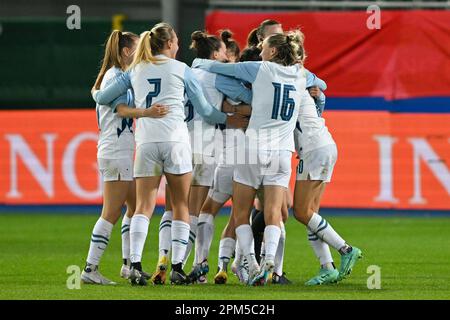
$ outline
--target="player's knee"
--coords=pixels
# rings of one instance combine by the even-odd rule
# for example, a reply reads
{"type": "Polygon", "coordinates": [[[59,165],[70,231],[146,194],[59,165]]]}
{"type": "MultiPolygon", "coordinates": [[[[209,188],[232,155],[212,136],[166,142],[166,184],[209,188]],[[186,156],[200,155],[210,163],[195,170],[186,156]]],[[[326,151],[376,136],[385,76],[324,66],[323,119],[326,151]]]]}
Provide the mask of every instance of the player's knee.
{"type": "Polygon", "coordinates": [[[309,221],[310,213],[309,215],[310,209],[308,206],[302,204],[296,205],[298,204],[294,204],[294,208],[293,206],[294,212],[294,217],[300,222],[306,225],[309,221]]]}

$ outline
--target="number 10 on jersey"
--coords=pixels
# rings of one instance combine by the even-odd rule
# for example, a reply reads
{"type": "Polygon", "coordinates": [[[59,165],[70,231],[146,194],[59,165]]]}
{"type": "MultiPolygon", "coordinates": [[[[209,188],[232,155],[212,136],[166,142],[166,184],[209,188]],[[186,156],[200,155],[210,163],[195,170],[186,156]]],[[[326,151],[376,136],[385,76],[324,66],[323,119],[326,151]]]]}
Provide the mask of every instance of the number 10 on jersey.
{"type": "Polygon", "coordinates": [[[283,121],[289,121],[292,117],[294,110],[295,106],[295,102],[293,98],[289,97],[290,91],[297,91],[294,85],[284,84],[273,82],[274,90],[274,98],[272,114],[271,118],[277,120],[279,115],[283,121]],[[281,98],[281,93],[284,95],[281,98]],[[280,108],[280,103],[281,105],[281,111],[280,108]]]}

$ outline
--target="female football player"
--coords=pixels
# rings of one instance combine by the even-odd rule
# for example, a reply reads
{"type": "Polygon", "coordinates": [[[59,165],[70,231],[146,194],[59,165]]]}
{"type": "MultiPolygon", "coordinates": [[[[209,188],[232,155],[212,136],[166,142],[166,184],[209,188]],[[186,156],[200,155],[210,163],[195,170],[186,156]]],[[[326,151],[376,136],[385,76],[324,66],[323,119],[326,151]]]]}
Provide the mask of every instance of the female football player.
{"type": "MultiPolygon", "coordinates": [[[[112,229],[121,215],[121,209],[125,202],[127,206],[127,210],[122,222],[122,244],[123,264],[120,274],[126,279],[129,275],[129,253],[130,249],[129,234],[129,225],[135,209],[135,183],[133,177],[134,136],[132,127],[134,118],[145,116],[161,117],[165,115],[167,108],[156,106],[154,110],[137,110],[122,104],[122,100],[118,99],[112,103],[108,105],[97,104],[96,108],[99,128],[98,150],[97,154],[98,166],[103,178],[103,206],[101,216],[97,221],[92,232],[90,247],[86,265],[81,276],[83,282],[97,284],[113,284],[113,282],[104,277],[99,273],[98,268],[102,255],[108,244],[112,229]],[[155,114],[156,109],[163,112],[155,114]]],[[[123,32],[115,30],[110,35],[105,46],[105,52],[102,65],[94,86],[97,89],[104,88],[116,75],[120,74],[129,66],[132,61],[137,42],[138,36],[130,32],[123,32]]]]}

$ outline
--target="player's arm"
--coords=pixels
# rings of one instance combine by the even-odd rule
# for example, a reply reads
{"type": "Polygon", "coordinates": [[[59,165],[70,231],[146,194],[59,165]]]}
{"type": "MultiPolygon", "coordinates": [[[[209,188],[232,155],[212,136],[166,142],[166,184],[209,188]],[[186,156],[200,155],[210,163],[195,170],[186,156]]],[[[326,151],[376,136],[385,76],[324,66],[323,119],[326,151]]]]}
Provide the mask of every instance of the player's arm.
{"type": "Polygon", "coordinates": [[[231,127],[241,128],[246,126],[249,122],[241,116],[233,115],[229,116],[213,107],[212,105],[208,103],[204,96],[202,89],[191,69],[186,66],[184,80],[186,91],[186,93],[194,108],[209,124],[226,124],[231,127]]]}
{"type": "Polygon", "coordinates": [[[316,86],[315,86],[308,89],[310,95],[313,97],[317,107],[320,113],[320,115],[322,114],[325,106],[326,98],[325,94],[316,86]]]}
{"type": "Polygon", "coordinates": [[[231,77],[218,74],[216,77],[215,84],[215,88],[226,96],[230,98],[235,101],[241,101],[247,104],[251,104],[252,100],[252,90],[244,86],[241,81],[231,77]]]}
{"type": "Polygon", "coordinates": [[[247,82],[253,83],[255,80],[262,62],[255,62],[251,61],[247,62],[231,63],[224,63],[217,61],[205,59],[198,59],[199,61],[198,67],[210,72],[221,74],[227,76],[233,77],[247,82]]]}
{"type": "Polygon", "coordinates": [[[306,76],[306,88],[308,88],[318,86],[321,91],[325,91],[327,88],[326,82],[321,79],[318,77],[313,73],[306,69],[305,68],[306,76]]]}
{"type": "Polygon", "coordinates": [[[132,89],[128,89],[127,94],[122,95],[118,98],[117,98],[110,104],[112,109],[116,111],[119,116],[123,118],[139,118],[143,117],[160,118],[165,116],[168,112],[168,107],[159,104],[155,104],[148,108],[135,108],[134,101],[134,95],[132,89]]]}
{"type": "Polygon", "coordinates": [[[126,93],[128,89],[132,87],[129,72],[125,72],[115,77],[108,83],[104,89],[98,90],[92,89],[92,96],[96,103],[103,105],[110,105],[113,100],[118,98],[126,93]]]}

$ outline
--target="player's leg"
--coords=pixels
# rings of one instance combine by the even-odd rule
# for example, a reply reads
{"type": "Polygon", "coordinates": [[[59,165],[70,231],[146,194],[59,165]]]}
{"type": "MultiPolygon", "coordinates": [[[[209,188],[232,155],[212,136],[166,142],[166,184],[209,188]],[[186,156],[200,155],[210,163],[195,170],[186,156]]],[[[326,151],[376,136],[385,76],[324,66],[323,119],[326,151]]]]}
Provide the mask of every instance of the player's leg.
{"type": "Polygon", "coordinates": [[[99,274],[98,268],[101,258],[108,244],[113,227],[120,217],[122,207],[125,201],[128,191],[130,183],[129,181],[104,181],[103,200],[103,205],[101,217],[97,221],[92,232],[90,246],[86,262],[86,265],[82,273],[81,278],[84,283],[101,284],[116,284],[99,274]]]}
{"type": "Polygon", "coordinates": [[[261,272],[258,276],[251,280],[255,285],[258,282],[263,285],[267,282],[274,269],[275,263],[275,257],[277,250],[281,233],[280,222],[282,220],[281,213],[285,196],[286,188],[276,185],[264,185],[264,217],[266,226],[264,230],[264,236],[265,258],[261,266],[261,272]]]}
{"type": "Polygon", "coordinates": [[[234,219],[233,210],[231,210],[229,220],[222,233],[221,238],[219,245],[218,262],[218,270],[214,278],[215,284],[226,284],[228,277],[227,270],[228,272],[228,265],[230,261],[236,245],[236,239],[234,219]]]}
{"type": "Polygon", "coordinates": [[[264,209],[263,205],[264,201],[264,189],[260,188],[257,192],[257,197],[255,200],[255,206],[252,210],[251,219],[251,225],[254,238],[255,256],[259,264],[261,261],[261,257],[264,256],[264,249],[263,242],[265,225],[264,214],[264,209]]]}
{"type": "Polygon", "coordinates": [[[185,284],[189,283],[188,277],[183,270],[183,260],[186,254],[186,250],[189,239],[189,219],[188,198],[190,185],[192,177],[191,172],[181,174],[174,174],[166,173],[166,177],[171,191],[171,200],[173,216],[171,232],[172,244],[171,273],[171,283],[178,284],[185,284]]]}
{"type": "MultiPolygon", "coordinates": [[[[237,241],[243,252],[243,254],[249,265],[249,282],[260,273],[260,269],[255,257],[253,241],[253,235],[251,227],[249,224],[249,218],[256,192],[256,191],[253,187],[235,181],[233,184],[233,210],[235,214],[235,223],[236,229],[235,229],[237,241]]],[[[235,176],[236,178],[236,171],[235,176]]]]}
{"type": "Polygon", "coordinates": [[[281,231],[280,238],[275,259],[275,265],[273,274],[272,279],[272,284],[280,284],[284,285],[291,284],[291,282],[286,276],[284,271],[283,273],[283,267],[285,250],[286,240],[286,233],[285,224],[288,218],[289,210],[292,206],[292,193],[289,187],[285,192],[285,197],[282,208],[282,220],[280,223],[280,227],[281,231]]]}
{"type": "Polygon", "coordinates": [[[150,219],[155,208],[158,188],[161,180],[161,176],[150,176],[148,177],[136,177],[136,210],[131,220],[130,229],[130,258],[131,262],[130,281],[133,284],[146,285],[146,281],[151,277],[143,271],[141,262],[143,250],[147,236],[150,219]]]}
{"type": "Polygon", "coordinates": [[[209,271],[208,257],[214,233],[214,218],[223,206],[225,202],[215,202],[209,195],[205,201],[200,212],[198,223],[198,226],[196,242],[196,259],[197,263],[190,274],[191,281],[197,281],[200,283],[206,283],[207,281],[206,275],[209,271]]]}
{"type": "Polygon", "coordinates": [[[170,193],[170,189],[167,183],[165,189],[165,211],[160,221],[159,228],[159,256],[157,265],[156,270],[153,274],[151,280],[153,284],[164,284],[169,263],[169,253],[172,245],[171,230],[173,216],[172,209],[170,193]]]}
{"type": "Polygon", "coordinates": [[[131,264],[130,259],[130,226],[131,220],[136,208],[136,184],[134,179],[130,183],[130,185],[127,196],[126,203],[127,209],[122,219],[121,230],[122,248],[122,252],[123,264],[120,273],[121,277],[128,280],[130,273],[130,268],[131,264]]]}
{"type": "Polygon", "coordinates": [[[315,212],[314,199],[319,196],[322,191],[324,182],[315,180],[297,180],[296,185],[294,199],[294,215],[296,219],[308,227],[309,230],[329,245],[336,249],[341,255],[341,267],[339,273],[339,278],[341,279],[347,275],[348,275],[352,267],[361,256],[361,252],[359,248],[354,248],[346,243],[344,239],[339,235],[325,219],[315,212]]]}

